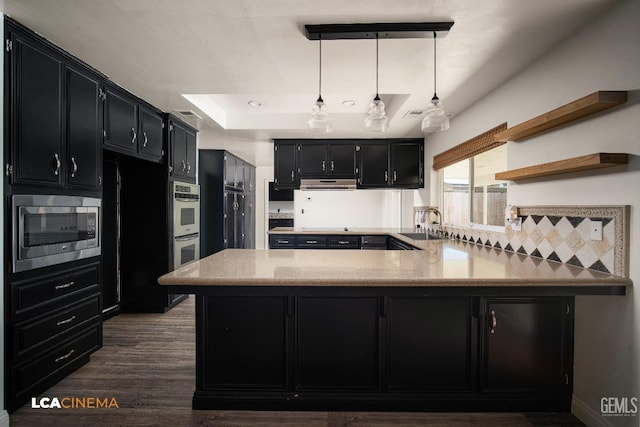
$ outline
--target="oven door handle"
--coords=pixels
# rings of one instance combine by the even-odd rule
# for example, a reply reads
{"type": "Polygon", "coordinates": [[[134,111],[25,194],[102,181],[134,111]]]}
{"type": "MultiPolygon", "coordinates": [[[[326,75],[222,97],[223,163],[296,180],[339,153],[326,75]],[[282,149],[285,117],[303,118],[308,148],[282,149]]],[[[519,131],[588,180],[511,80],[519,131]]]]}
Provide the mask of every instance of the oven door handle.
{"type": "Polygon", "coordinates": [[[189,198],[175,198],[176,201],[185,202],[198,202],[199,200],[199,198],[193,198],[195,199],[189,198]]]}
{"type": "Polygon", "coordinates": [[[175,237],[175,241],[180,242],[182,242],[196,239],[200,236],[197,234],[194,235],[182,237],[175,237]]]}

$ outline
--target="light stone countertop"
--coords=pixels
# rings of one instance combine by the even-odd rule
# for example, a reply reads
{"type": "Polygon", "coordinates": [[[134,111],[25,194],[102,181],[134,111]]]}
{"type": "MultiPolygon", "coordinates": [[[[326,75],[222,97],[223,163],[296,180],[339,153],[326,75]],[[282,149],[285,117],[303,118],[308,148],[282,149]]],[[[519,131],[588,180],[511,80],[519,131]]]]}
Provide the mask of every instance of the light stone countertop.
{"type": "Polygon", "coordinates": [[[497,250],[465,242],[446,240],[416,241],[409,239],[411,243],[423,249],[419,251],[384,250],[277,249],[273,250],[229,249],[217,253],[162,276],[158,281],[161,285],[184,286],[323,286],[414,287],[529,287],[533,286],[606,287],[622,287],[633,284],[630,279],[611,275],[564,264],[497,250]]]}

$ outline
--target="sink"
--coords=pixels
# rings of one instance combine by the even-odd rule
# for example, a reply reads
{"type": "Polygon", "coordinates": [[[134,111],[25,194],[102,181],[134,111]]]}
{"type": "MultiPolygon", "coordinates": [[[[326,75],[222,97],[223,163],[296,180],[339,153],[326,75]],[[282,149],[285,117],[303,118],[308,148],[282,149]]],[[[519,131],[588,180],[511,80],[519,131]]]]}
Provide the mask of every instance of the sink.
{"type": "Polygon", "coordinates": [[[411,239],[416,240],[441,240],[445,238],[432,234],[426,233],[399,233],[402,235],[411,239]]]}

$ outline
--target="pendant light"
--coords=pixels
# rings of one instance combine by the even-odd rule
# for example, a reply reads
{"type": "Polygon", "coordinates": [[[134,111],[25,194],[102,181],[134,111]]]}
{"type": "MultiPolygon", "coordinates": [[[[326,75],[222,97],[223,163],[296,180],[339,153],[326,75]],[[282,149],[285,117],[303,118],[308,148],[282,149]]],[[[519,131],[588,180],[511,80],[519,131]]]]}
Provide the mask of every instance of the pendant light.
{"type": "Polygon", "coordinates": [[[424,133],[438,132],[448,130],[450,126],[449,119],[446,115],[442,104],[437,96],[436,85],[436,33],[434,30],[434,95],[429,106],[426,111],[426,115],[422,122],[421,128],[424,133]]]}
{"type": "Polygon", "coordinates": [[[319,40],[319,95],[317,101],[313,104],[311,117],[308,121],[307,126],[309,132],[318,133],[330,133],[332,130],[331,122],[328,116],[328,110],[322,98],[321,93],[322,56],[322,50],[321,46],[322,38],[320,33],[319,40]]]}
{"type": "Polygon", "coordinates": [[[364,124],[364,129],[373,132],[385,132],[388,128],[388,118],[385,113],[385,104],[380,98],[378,92],[378,59],[379,53],[378,44],[379,42],[378,33],[376,33],[376,95],[369,107],[367,116],[365,117],[364,124]]]}

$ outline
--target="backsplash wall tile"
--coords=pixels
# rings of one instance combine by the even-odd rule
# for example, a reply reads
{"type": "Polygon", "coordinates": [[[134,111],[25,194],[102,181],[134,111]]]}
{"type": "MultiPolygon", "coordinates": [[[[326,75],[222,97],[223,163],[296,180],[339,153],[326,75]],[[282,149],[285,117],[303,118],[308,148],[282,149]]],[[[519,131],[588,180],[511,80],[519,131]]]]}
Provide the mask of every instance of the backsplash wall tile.
{"type": "MultiPolygon", "coordinates": [[[[519,214],[523,218],[522,231],[514,231],[508,223],[504,232],[481,230],[470,227],[460,227],[444,226],[440,229],[455,238],[481,245],[590,269],[621,276],[628,277],[629,219],[630,206],[534,206],[519,208],[519,214]],[[602,221],[603,229],[603,241],[594,241],[590,240],[591,221],[602,221]]],[[[430,225],[431,230],[439,226],[430,225]]]]}

